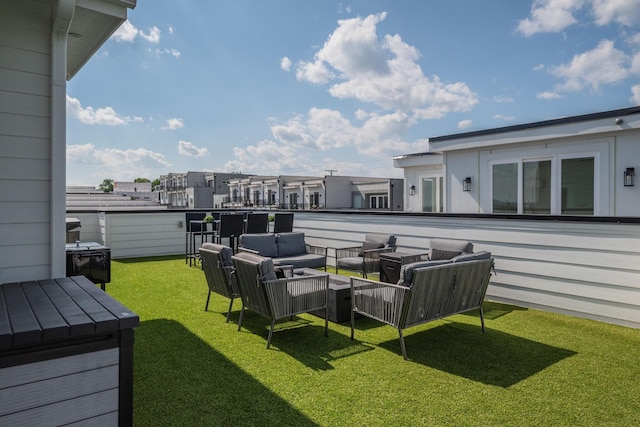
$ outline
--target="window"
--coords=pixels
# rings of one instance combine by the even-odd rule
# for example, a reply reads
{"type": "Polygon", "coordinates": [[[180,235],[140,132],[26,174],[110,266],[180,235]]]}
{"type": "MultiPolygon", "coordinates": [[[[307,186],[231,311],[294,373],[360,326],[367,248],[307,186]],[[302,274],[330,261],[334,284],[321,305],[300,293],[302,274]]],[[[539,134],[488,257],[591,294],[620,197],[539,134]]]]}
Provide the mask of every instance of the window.
{"type": "Polygon", "coordinates": [[[421,192],[422,212],[443,212],[443,181],[442,177],[428,177],[426,178],[422,178],[421,192]]]}
{"type": "Polygon", "coordinates": [[[384,209],[388,208],[388,196],[378,195],[372,195],[374,196],[370,196],[370,208],[375,209],[384,209]]]}
{"type": "Polygon", "coordinates": [[[578,159],[563,159],[561,163],[561,213],[569,215],[594,215],[594,158],[580,158],[578,159]]]}
{"type": "Polygon", "coordinates": [[[518,163],[510,163],[508,164],[497,164],[493,166],[493,174],[492,178],[493,184],[493,213],[518,213],[518,163]]]}
{"type": "Polygon", "coordinates": [[[534,160],[525,160],[508,163],[497,163],[492,165],[492,213],[534,214],[595,215],[595,157],[564,158],[560,159],[554,157],[550,159],[534,160]]]}

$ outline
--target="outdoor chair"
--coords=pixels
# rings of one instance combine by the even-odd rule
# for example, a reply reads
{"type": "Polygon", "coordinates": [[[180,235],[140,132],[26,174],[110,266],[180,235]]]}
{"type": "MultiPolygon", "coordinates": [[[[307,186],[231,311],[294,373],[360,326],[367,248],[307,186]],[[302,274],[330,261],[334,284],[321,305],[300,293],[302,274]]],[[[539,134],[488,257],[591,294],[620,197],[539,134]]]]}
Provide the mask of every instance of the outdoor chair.
{"type": "Polygon", "coordinates": [[[247,252],[241,252],[232,258],[235,267],[235,271],[238,288],[243,304],[238,325],[238,332],[241,328],[245,309],[253,311],[271,321],[267,342],[267,349],[270,348],[275,322],[280,319],[324,308],[325,316],[325,336],[328,336],[328,308],[329,278],[328,274],[320,274],[308,276],[299,276],[279,278],[277,274],[271,259],[247,252]]]}
{"type": "Polygon", "coordinates": [[[407,356],[403,333],[404,329],[456,314],[479,309],[482,333],[485,329],[482,305],[488,285],[494,261],[489,252],[481,252],[459,256],[452,260],[422,261],[402,266],[401,279],[397,284],[393,284],[354,277],[350,277],[352,306],[351,321],[351,339],[354,339],[355,315],[359,314],[395,327],[399,333],[401,350],[405,361],[407,356]]]}
{"type": "Polygon", "coordinates": [[[276,213],[274,216],[274,228],[273,233],[279,233],[292,232],[293,228],[294,214],[292,213],[276,213]]]}
{"type": "Polygon", "coordinates": [[[209,310],[208,309],[211,293],[213,292],[230,299],[229,306],[226,317],[226,322],[230,321],[229,320],[234,300],[240,296],[237,288],[232,258],[232,249],[227,246],[210,243],[204,243],[202,247],[199,249],[202,265],[209,290],[207,296],[205,311],[209,310]]]}
{"type": "Polygon", "coordinates": [[[253,234],[268,233],[269,224],[268,213],[248,213],[246,216],[246,220],[244,234],[253,234]]]}
{"type": "Polygon", "coordinates": [[[222,214],[216,227],[215,237],[217,244],[222,244],[222,239],[224,238],[229,239],[229,245],[235,252],[237,248],[237,238],[244,233],[244,214],[222,214]]]}
{"type": "Polygon", "coordinates": [[[186,232],[185,237],[185,263],[189,263],[191,267],[191,260],[197,257],[196,247],[201,245],[204,241],[206,229],[206,224],[202,223],[203,222],[207,212],[187,212],[185,215],[186,232]],[[199,236],[200,240],[199,244],[195,243],[199,236]]]}
{"type": "Polygon", "coordinates": [[[396,248],[396,236],[387,234],[366,234],[364,241],[361,245],[351,247],[335,249],[336,265],[336,274],[339,268],[361,272],[362,276],[366,278],[368,273],[378,272],[379,268],[379,260],[382,253],[394,252],[396,248]]]}

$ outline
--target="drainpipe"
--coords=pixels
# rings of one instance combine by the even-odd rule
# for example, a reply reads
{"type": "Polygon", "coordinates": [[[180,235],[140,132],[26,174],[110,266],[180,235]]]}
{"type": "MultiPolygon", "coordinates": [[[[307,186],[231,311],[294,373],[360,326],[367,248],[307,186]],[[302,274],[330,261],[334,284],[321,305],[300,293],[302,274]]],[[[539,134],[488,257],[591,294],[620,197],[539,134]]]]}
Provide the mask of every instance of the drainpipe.
{"type": "Polygon", "coordinates": [[[52,10],[51,61],[51,155],[50,163],[51,167],[50,181],[51,185],[50,198],[51,202],[50,241],[50,276],[54,278],[66,276],[65,226],[66,208],[66,90],[67,68],[67,43],[68,33],[75,10],[76,0],[57,0],[52,10]]]}

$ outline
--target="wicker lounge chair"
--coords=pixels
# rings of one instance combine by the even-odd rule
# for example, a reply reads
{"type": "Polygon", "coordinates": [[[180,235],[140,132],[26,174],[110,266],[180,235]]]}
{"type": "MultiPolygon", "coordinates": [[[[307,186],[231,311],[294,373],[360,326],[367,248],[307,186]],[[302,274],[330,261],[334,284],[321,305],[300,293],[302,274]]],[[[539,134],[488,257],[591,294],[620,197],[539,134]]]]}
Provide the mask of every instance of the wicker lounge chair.
{"type": "Polygon", "coordinates": [[[394,252],[396,248],[396,236],[387,234],[377,234],[366,234],[364,241],[361,245],[357,246],[335,249],[336,265],[336,274],[339,268],[351,270],[360,272],[365,279],[368,273],[378,272],[379,264],[380,254],[390,252],[394,252]]]}
{"type": "Polygon", "coordinates": [[[479,309],[482,331],[485,331],[482,306],[494,261],[489,252],[484,252],[460,256],[456,261],[449,260],[420,262],[404,266],[399,285],[352,277],[351,282],[352,306],[351,329],[351,339],[354,339],[355,319],[356,313],[381,321],[398,329],[403,357],[407,360],[407,355],[402,331],[407,328],[470,310],[479,309]]]}
{"type": "Polygon", "coordinates": [[[240,296],[236,285],[232,258],[232,250],[230,247],[211,243],[204,243],[199,250],[203,268],[209,290],[207,296],[205,310],[207,312],[211,294],[213,292],[231,299],[226,318],[228,323],[234,299],[240,296]]]}
{"type": "Polygon", "coordinates": [[[271,321],[267,342],[267,347],[269,349],[276,320],[320,309],[325,309],[325,336],[328,336],[328,311],[327,304],[329,288],[328,274],[323,274],[308,276],[298,276],[286,278],[278,278],[271,259],[247,252],[241,252],[232,257],[235,268],[238,287],[243,304],[238,325],[240,331],[245,309],[251,310],[271,321]]]}

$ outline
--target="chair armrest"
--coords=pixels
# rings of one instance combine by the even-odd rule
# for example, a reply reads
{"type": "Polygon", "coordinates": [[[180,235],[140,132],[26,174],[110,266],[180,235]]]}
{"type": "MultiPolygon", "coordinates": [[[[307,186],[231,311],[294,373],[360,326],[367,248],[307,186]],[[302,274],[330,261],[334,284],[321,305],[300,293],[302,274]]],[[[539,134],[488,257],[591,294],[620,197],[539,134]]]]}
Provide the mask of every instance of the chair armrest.
{"type": "Polygon", "coordinates": [[[258,251],[242,247],[238,247],[238,251],[251,253],[256,255],[260,255],[258,251]]]}
{"type": "Polygon", "coordinates": [[[347,258],[360,256],[360,253],[362,249],[362,245],[358,246],[341,248],[335,248],[335,253],[336,259],[341,258],[347,258]]]}
{"type": "Polygon", "coordinates": [[[308,276],[295,276],[291,278],[287,278],[265,281],[263,283],[272,312],[277,319],[326,307],[328,298],[329,288],[329,274],[319,274],[308,276]]]}
{"type": "Polygon", "coordinates": [[[326,257],[327,256],[328,248],[323,246],[313,245],[306,243],[305,246],[306,244],[307,253],[310,253],[322,255],[326,257]]]}
{"type": "Polygon", "coordinates": [[[351,286],[352,308],[354,311],[383,322],[395,327],[400,327],[403,320],[403,314],[405,310],[404,303],[410,293],[410,289],[406,287],[394,284],[385,283],[363,278],[351,277],[351,286]]]}
{"type": "Polygon", "coordinates": [[[294,275],[293,271],[294,271],[293,265],[290,265],[286,264],[288,265],[274,265],[274,269],[276,273],[276,274],[281,273],[283,278],[292,278],[294,275]]]}

